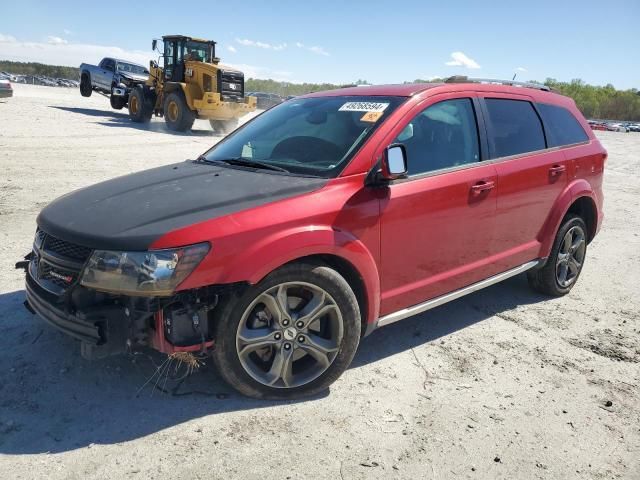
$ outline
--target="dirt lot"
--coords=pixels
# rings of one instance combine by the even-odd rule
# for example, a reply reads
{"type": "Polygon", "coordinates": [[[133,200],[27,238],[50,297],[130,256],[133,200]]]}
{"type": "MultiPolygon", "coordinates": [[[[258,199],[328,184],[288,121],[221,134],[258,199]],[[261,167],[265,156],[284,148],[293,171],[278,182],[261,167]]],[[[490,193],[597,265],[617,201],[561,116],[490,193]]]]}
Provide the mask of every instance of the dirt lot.
{"type": "Polygon", "coordinates": [[[104,97],[81,98],[78,91],[16,85],[16,96],[0,106],[0,320],[0,478],[261,478],[440,478],[569,479],[640,478],[640,183],[640,134],[597,133],[610,152],[606,175],[605,226],[591,246],[580,282],[567,298],[548,300],[529,291],[524,277],[517,277],[420,316],[377,331],[363,343],[353,365],[326,395],[302,402],[272,403],[243,399],[222,383],[208,366],[179,385],[174,380],[162,381],[166,394],[145,383],[162,357],[146,354],[91,363],[80,358],[78,345],[24,310],[23,275],[12,267],[30,249],[38,211],[56,196],[113,176],[196,156],[217,140],[207,122],[198,121],[194,133],[174,135],[155,119],[147,129],[131,124],[124,113],[112,111],[104,97]]]}

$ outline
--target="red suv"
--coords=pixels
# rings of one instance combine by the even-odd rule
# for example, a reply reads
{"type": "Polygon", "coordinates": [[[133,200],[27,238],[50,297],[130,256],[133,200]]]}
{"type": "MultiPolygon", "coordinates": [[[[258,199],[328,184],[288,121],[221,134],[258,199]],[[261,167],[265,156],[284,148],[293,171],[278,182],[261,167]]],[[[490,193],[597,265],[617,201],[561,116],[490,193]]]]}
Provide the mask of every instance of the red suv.
{"type": "Polygon", "coordinates": [[[73,192],[52,202],[40,213],[32,252],[16,266],[26,268],[26,306],[54,326],[80,340],[82,356],[93,359],[147,345],[164,353],[211,354],[221,376],[241,393],[258,398],[286,398],[312,394],[328,387],[349,365],[362,338],[377,328],[403,319],[526,271],[532,288],[549,295],[565,295],[575,285],[584,263],[587,245],[598,232],[602,219],[602,177],[607,154],[572,101],[539,85],[458,81],[450,83],[359,87],[316,93],[286,101],[248,122],[197,159],[124,176],[73,192]]]}

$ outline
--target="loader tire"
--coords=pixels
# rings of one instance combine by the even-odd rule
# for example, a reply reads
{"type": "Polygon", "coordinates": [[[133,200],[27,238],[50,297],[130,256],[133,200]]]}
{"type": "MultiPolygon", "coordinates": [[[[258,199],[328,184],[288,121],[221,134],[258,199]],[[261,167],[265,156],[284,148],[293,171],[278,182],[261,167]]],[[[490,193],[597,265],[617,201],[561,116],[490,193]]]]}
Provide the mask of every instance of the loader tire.
{"type": "Polygon", "coordinates": [[[129,94],[129,103],[128,101],[129,115],[131,120],[136,123],[144,123],[149,122],[153,113],[153,104],[152,99],[145,95],[143,89],[140,87],[134,87],[129,94]]]}
{"type": "Polygon", "coordinates": [[[164,104],[164,118],[169,129],[174,131],[183,132],[191,129],[195,120],[195,114],[189,108],[182,94],[178,92],[172,92],[167,95],[164,104]]]}

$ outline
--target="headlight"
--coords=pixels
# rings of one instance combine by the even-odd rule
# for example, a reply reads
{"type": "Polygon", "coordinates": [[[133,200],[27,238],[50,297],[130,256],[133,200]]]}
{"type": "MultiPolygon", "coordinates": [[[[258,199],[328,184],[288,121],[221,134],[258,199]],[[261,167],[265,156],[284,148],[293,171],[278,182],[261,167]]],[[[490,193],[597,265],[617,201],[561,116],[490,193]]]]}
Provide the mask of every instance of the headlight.
{"type": "Polygon", "coordinates": [[[173,249],[157,250],[142,252],[123,252],[98,250],[93,253],[83,272],[81,284],[86,287],[107,292],[131,295],[167,296],[172,295],[176,287],[191,273],[207,254],[210,248],[208,243],[204,243],[173,249]]]}

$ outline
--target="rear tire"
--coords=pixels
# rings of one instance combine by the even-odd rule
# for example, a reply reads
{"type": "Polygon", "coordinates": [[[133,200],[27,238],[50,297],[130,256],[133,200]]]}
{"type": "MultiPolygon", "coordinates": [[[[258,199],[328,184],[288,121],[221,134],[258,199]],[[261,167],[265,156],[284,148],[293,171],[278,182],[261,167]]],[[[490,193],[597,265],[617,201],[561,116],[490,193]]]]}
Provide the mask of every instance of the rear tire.
{"type": "Polygon", "coordinates": [[[92,93],[92,88],[90,78],[88,74],[84,73],[83,73],[81,77],[80,86],[80,92],[83,97],[90,97],[92,93]]]}
{"type": "Polygon", "coordinates": [[[131,120],[136,123],[144,123],[149,122],[153,114],[153,109],[154,107],[153,100],[147,96],[141,87],[136,87],[130,91],[128,105],[129,109],[129,115],[131,120]]]}
{"type": "Polygon", "coordinates": [[[361,325],[360,312],[355,295],[346,280],[334,270],[324,265],[308,263],[293,263],[274,271],[257,284],[249,287],[240,294],[229,297],[214,311],[214,332],[215,344],[213,359],[219,373],[226,382],[244,395],[262,399],[291,399],[313,395],[324,390],[338,378],[350,365],[359,344],[361,325]]]}
{"type": "Polygon", "coordinates": [[[225,135],[230,133],[238,127],[239,123],[238,119],[222,120],[218,120],[210,119],[210,124],[214,132],[225,135]]]}
{"type": "Polygon", "coordinates": [[[191,129],[195,120],[195,114],[189,108],[182,94],[183,93],[173,92],[168,94],[164,103],[164,116],[167,126],[174,131],[183,132],[191,129]]]}
{"type": "Polygon", "coordinates": [[[587,227],[583,219],[577,215],[569,214],[565,218],[558,231],[547,262],[542,268],[527,272],[528,281],[531,288],[543,294],[551,296],[562,296],[567,294],[577,282],[586,258],[587,236],[587,227]]]}

